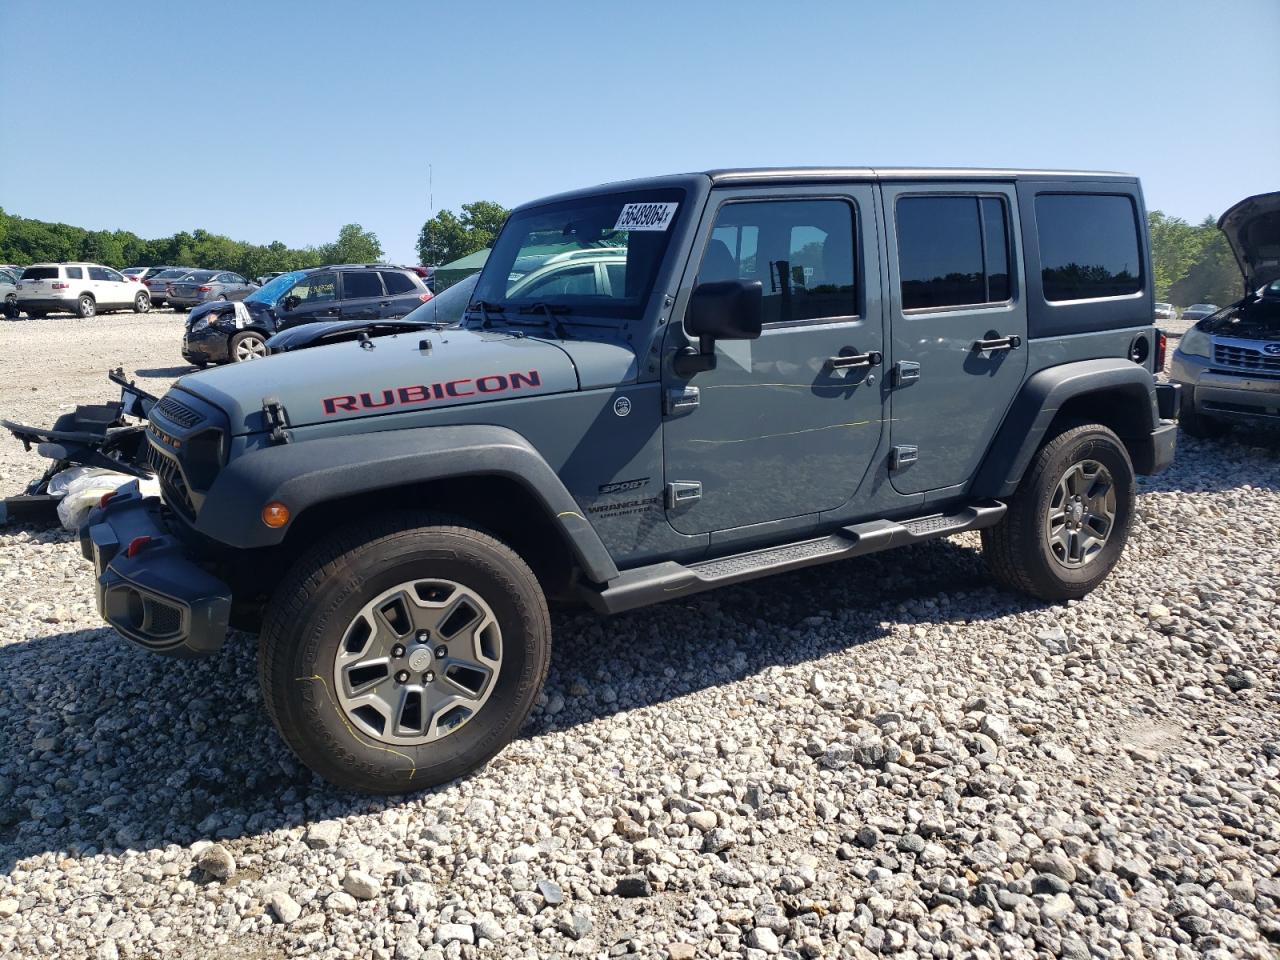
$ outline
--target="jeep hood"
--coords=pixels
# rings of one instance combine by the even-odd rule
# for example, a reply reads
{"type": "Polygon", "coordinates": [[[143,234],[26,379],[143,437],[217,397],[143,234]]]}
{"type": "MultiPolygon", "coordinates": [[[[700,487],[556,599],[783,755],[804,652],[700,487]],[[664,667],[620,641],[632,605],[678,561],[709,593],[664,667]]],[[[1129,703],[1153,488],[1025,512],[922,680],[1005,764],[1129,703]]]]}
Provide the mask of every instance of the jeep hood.
{"type": "Polygon", "coordinates": [[[1230,208],[1218,219],[1218,227],[1224,234],[1233,251],[1245,281],[1245,296],[1251,295],[1260,287],[1280,278],[1280,191],[1249,197],[1230,208]]]}
{"type": "Polygon", "coordinates": [[[270,428],[263,407],[265,398],[277,399],[284,407],[291,427],[427,409],[574,391],[580,387],[574,363],[564,349],[545,341],[503,332],[454,329],[376,338],[367,347],[358,342],[343,342],[226,366],[182,377],[175,386],[221,407],[229,416],[233,435],[257,432],[270,428]],[[430,341],[430,349],[420,349],[422,341],[430,341]]]}

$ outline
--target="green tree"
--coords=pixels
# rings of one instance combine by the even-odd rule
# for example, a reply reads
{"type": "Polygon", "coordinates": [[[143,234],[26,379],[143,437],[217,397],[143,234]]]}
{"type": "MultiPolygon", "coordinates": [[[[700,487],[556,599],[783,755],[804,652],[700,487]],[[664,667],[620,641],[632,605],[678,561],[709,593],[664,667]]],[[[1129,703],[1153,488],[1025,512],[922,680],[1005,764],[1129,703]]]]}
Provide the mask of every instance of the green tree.
{"type": "Polygon", "coordinates": [[[336,241],[319,247],[320,259],[323,263],[370,263],[380,261],[384,255],[379,241],[375,233],[365,230],[358,222],[342,226],[336,241]]]}
{"type": "Polygon", "coordinates": [[[1192,226],[1180,218],[1170,217],[1158,210],[1148,212],[1148,222],[1151,245],[1151,255],[1156,300],[1166,300],[1170,295],[1171,288],[1185,278],[1201,256],[1207,239],[1201,230],[1192,226]]]}
{"type": "Polygon", "coordinates": [[[477,201],[461,206],[461,217],[446,209],[425,223],[420,233],[417,245],[421,264],[439,265],[491,246],[510,211],[493,201],[477,201]]]}

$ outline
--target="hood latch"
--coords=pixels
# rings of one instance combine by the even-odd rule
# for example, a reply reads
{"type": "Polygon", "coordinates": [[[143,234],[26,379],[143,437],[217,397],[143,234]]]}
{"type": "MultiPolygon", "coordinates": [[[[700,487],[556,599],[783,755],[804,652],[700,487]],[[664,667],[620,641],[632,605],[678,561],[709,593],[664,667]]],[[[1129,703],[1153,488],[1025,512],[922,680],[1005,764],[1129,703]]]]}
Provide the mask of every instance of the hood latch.
{"type": "Polygon", "coordinates": [[[263,397],[262,407],[272,442],[280,444],[285,444],[292,441],[292,435],[289,429],[289,421],[286,407],[277,397],[263,397]]]}

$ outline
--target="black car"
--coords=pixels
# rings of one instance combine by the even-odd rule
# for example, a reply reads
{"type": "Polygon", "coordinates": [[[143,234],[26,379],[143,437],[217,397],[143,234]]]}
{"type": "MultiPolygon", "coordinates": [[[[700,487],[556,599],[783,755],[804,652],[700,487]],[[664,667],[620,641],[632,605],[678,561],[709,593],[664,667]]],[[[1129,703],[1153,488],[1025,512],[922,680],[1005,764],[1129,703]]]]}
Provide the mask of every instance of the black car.
{"type": "Polygon", "coordinates": [[[381,265],[340,264],[286,273],[277,277],[238,303],[216,302],[198,305],[189,316],[181,350],[184,358],[198,366],[255,359],[268,356],[267,340],[281,330],[312,322],[337,320],[367,322],[401,318],[432,297],[421,278],[412,270],[381,265]]]}
{"type": "Polygon", "coordinates": [[[311,323],[295,326],[278,333],[267,342],[268,351],[274,354],[328,344],[358,339],[363,336],[371,338],[430,329],[439,329],[460,323],[479,277],[477,273],[449,287],[400,319],[364,321],[354,319],[311,323]]]}

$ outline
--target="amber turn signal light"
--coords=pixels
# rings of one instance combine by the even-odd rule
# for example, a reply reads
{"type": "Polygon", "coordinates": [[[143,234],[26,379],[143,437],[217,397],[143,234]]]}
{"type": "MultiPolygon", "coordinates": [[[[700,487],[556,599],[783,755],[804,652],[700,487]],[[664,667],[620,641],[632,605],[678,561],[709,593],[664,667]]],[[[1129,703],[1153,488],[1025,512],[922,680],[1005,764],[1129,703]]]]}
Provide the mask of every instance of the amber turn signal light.
{"type": "Polygon", "coordinates": [[[262,508],[261,515],[262,522],[270,528],[277,529],[286,525],[290,518],[290,512],[287,506],[277,501],[273,501],[267,504],[262,508]]]}

